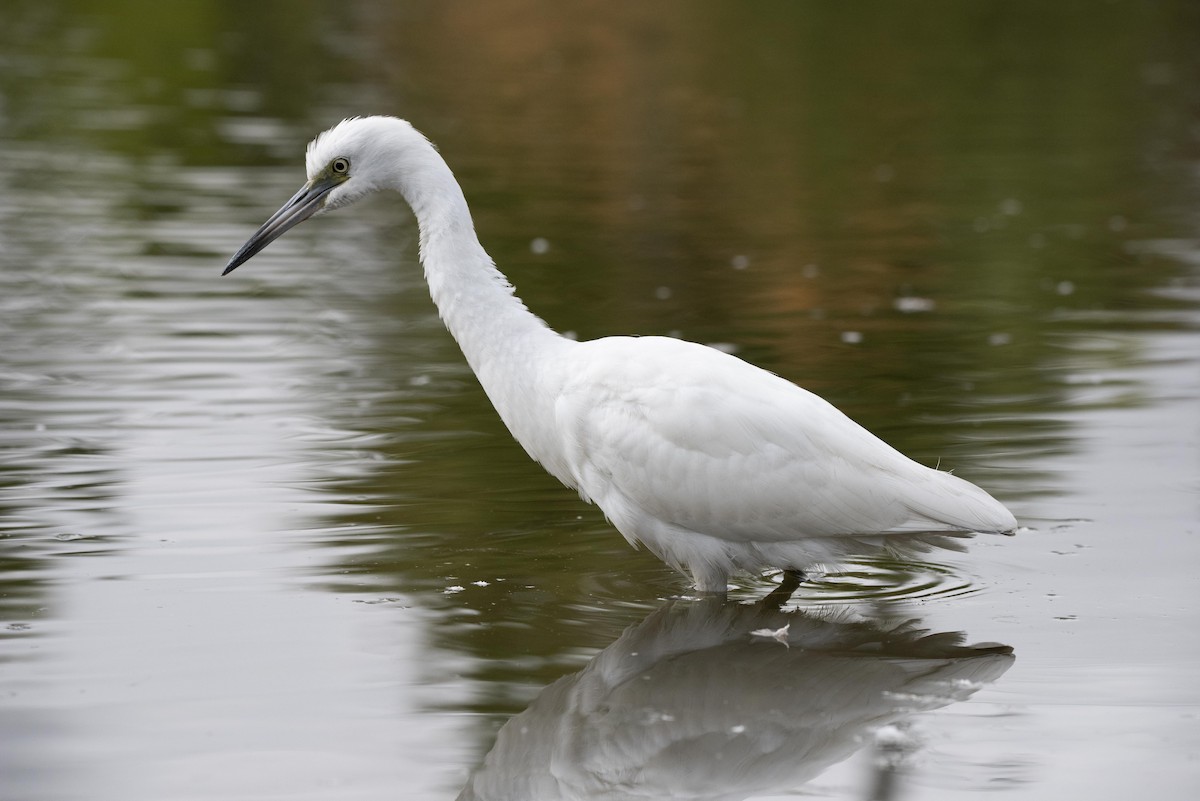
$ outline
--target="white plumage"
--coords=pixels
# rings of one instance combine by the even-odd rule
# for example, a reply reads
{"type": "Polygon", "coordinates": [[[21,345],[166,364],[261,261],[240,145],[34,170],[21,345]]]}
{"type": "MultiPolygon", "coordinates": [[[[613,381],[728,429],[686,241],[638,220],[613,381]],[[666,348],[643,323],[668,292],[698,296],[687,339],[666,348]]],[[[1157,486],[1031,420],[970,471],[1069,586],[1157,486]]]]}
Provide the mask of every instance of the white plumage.
{"type": "Polygon", "coordinates": [[[698,344],[663,337],[611,337],[576,343],[552,331],[523,305],[478,241],[466,201],[448,166],[430,143],[408,123],[390,116],[346,120],[312,141],[307,152],[308,183],[243,246],[226,267],[227,274],[301,220],[382,189],[398,190],[413,208],[420,230],[420,255],[433,301],[502,419],[527,452],[557,478],[600,507],[629,542],[642,543],[670,565],[690,574],[699,590],[722,592],[732,571],[772,568],[801,571],[810,565],[882,548],[903,553],[935,546],[956,547],[955,538],[974,532],[1011,532],[1017,524],[1011,513],[983,490],[952,475],[917,464],[882,442],[821,398],[733,356],[698,344]]]}

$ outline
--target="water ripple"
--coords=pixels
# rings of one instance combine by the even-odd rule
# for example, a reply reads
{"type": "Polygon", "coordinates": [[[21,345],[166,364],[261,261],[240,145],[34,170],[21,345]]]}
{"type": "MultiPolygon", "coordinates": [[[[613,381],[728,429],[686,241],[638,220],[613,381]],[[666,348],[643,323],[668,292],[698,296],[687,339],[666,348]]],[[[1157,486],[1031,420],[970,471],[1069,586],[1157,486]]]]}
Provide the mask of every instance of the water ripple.
{"type": "Polygon", "coordinates": [[[848,562],[833,571],[813,578],[801,585],[795,597],[807,603],[826,604],[866,601],[895,601],[953,597],[975,594],[981,590],[972,577],[964,574],[955,566],[927,561],[908,561],[884,558],[863,558],[848,562]]]}

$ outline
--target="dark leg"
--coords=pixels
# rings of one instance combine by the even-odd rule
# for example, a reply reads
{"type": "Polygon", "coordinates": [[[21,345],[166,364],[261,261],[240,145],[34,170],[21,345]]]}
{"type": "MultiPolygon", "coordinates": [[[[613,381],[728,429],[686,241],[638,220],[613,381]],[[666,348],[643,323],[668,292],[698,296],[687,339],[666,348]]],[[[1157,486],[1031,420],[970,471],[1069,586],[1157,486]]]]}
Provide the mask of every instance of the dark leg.
{"type": "Polygon", "coordinates": [[[763,605],[769,607],[778,609],[789,600],[792,595],[806,578],[804,572],[794,569],[785,569],[780,584],[764,598],[763,605]]]}

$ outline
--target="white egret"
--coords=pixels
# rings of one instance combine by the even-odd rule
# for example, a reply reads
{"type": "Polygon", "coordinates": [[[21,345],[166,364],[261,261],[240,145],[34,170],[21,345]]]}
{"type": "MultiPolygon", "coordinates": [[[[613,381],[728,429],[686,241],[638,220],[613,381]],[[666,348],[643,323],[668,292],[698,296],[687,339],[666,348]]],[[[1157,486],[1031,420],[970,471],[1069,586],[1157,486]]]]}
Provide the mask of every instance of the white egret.
{"type": "Polygon", "coordinates": [[[902,555],[934,546],[959,548],[956,538],[978,532],[1011,533],[1017,522],[1006,508],[974,484],[909,460],[819,397],[775,375],[719,350],[673,338],[616,336],[578,343],[559,335],[526,308],[478,240],[465,197],[452,172],[432,144],[405,120],[379,116],[346,120],[318,136],[306,149],[307,184],[246,241],[224,270],[226,275],[295,225],[316,213],[340,208],[376,190],[397,190],[413,209],[419,228],[420,258],[434,304],[504,423],[530,456],[586,500],[595,503],[632,545],[643,544],[668,564],[689,575],[701,592],[724,592],[730,573],[778,568],[798,574],[810,565],[883,550],[902,555]]]}

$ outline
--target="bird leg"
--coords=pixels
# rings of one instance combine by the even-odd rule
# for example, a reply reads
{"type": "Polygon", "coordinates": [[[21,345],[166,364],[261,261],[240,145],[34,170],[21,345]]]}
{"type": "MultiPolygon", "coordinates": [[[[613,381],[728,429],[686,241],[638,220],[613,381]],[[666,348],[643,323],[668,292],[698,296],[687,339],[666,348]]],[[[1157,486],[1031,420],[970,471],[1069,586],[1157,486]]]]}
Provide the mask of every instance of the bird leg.
{"type": "Polygon", "coordinates": [[[807,578],[802,571],[794,569],[785,569],[780,584],[763,599],[763,606],[777,609],[781,607],[790,599],[792,595],[807,578]]]}

